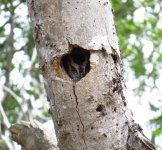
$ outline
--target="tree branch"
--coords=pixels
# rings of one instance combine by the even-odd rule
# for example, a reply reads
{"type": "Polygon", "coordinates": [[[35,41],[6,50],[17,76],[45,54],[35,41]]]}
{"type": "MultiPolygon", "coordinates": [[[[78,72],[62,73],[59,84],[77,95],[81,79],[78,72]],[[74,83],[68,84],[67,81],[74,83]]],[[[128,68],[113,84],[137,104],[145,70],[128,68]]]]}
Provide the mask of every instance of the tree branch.
{"type": "Polygon", "coordinates": [[[10,127],[11,136],[10,136],[12,140],[16,142],[22,146],[26,150],[58,150],[57,146],[53,143],[55,143],[54,138],[54,133],[48,129],[45,128],[42,124],[37,121],[29,122],[25,121],[21,121],[21,122],[14,124],[10,127]]]}

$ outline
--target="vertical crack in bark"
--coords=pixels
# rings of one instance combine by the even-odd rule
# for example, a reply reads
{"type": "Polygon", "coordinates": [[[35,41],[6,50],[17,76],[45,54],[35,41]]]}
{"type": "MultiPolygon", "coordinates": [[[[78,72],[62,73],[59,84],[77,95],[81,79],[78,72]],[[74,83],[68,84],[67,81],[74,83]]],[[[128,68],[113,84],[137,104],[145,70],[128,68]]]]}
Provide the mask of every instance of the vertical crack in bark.
{"type": "Polygon", "coordinates": [[[84,132],[85,132],[84,129],[84,125],[81,119],[81,117],[79,113],[78,106],[78,100],[75,90],[75,85],[73,85],[73,92],[75,97],[76,103],[76,111],[78,115],[79,119],[83,129],[82,138],[85,145],[86,149],[87,150],[87,146],[85,141],[84,132]]]}

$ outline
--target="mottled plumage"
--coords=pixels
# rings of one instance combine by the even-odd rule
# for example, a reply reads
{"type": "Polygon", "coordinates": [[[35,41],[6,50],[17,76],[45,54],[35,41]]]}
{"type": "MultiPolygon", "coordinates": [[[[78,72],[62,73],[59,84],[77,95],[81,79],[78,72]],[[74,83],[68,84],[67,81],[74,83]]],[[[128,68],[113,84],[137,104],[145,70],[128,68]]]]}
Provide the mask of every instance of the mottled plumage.
{"type": "Polygon", "coordinates": [[[84,55],[77,56],[80,57],[77,61],[75,57],[75,59],[71,56],[69,55],[68,59],[66,60],[68,60],[67,65],[67,72],[69,76],[74,80],[72,81],[78,81],[86,75],[88,68],[88,56],[84,55]]]}
{"type": "Polygon", "coordinates": [[[75,82],[79,81],[81,78],[85,77],[85,76],[90,70],[90,64],[89,60],[90,56],[90,51],[88,51],[79,47],[76,47],[72,49],[71,53],[70,53],[66,55],[62,58],[62,63],[65,70],[71,79],[75,82]]]}

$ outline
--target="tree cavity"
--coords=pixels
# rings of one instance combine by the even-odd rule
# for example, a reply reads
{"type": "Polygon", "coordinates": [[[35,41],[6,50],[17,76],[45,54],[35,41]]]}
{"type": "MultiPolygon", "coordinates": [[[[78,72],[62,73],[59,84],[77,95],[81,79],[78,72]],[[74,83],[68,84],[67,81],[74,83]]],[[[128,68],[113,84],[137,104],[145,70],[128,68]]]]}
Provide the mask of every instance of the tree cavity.
{"type": "Polygon", "coordinates": [[[89,62],[90,56],[90,51],[84,49],[80,47],[75,45],[74,47],[73,45],[70,51],[71,52],[63,56],[61,62],[62,60],[62,65],[64,69],[68,75],[74,82],[78,82],[80,80],[84,77],[86,76],[86,75],[90,70],[90,60],[89,62]]]}

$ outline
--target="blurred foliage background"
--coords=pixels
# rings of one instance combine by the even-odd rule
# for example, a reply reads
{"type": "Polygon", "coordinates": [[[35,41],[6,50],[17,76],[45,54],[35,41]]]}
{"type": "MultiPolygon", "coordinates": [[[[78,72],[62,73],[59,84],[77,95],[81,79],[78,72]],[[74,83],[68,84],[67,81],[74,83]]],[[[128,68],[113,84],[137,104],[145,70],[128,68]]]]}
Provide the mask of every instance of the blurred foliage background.
{"type": "MultiPolygon", "coordinates": [[[[28,12],[25,0],[0,0],[0,150],[16,150],[18,149],[17,145],[9,140],[9,133],[8,129],[12,123],[14,123],[20,120],[31,120],[35,119],[41,122],[45,122],[51,119],[48,110],[49,107],[47,102],[42,80],[39,70],[39,66],[33,39],[32,31],[30,27],[28,12]]],[[[161,44],[162,36],[162,0],[112,0],[118,37],[119,37],[119,42],[125,68],[125,78],[129,83],[129,73],[131,72],[136,80],[137,78],[138,84],[133,89],[135,95],[141,98],[143,94],[149,91],[157,91],[154,98],[148,101],[151,112],[156,112],[154,116],[151,120],[148,120],[149,124],[149,129],[152,133],[152,142],[156,145],[158,150],[162,149],[162,144],[161,146],[155,141],[162,136],[162,96],[156,96],[162,94],[160,90],[160,70],[162,70],[162,42],[161,44]]]]}

